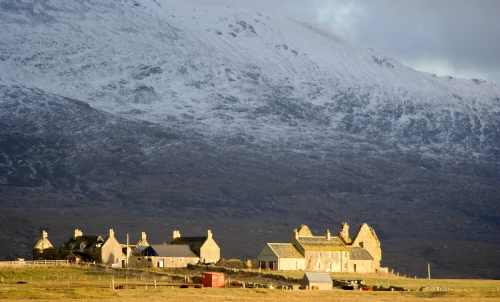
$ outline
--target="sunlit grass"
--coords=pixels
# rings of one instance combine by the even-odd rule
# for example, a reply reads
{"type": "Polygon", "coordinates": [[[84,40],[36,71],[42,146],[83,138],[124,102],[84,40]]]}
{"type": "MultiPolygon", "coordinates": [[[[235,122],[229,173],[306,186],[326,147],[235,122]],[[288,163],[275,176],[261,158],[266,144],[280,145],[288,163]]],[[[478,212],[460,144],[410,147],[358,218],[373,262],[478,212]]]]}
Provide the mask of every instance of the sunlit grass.
{"type": "MultiPolygon", "coordinates": [[[[403,287],[416,290],[422,287],[429,287],[452,288],[457,290],[453,291],[372,292],[348,291],[337,290],[329,291],[290,291],[280,290],[231,288],[215,289],[209,288],[197,289],[193,288],[183,289],[178,288],[182,282],[151,275],[147,271],[142,274],[136,271],[134,276],[126,276],[125,271],[102,271],[67,268],[23,268],[21,269],[0,269],[0,277],[4,278],[0,286],[0,299],[21,301],[34,300],[44,301],[91,300],[126,301],[139,300],[158,301],[162,300],[189,301],[205,300],[218,301],[327,301],[420,301],[424,298],[428,301],[471,301],[495,301],[500,300],[500,280],[490,280],[438,279],[431,280],[383,276],[368,276],[337,274],[332,274],[332,278],[356,280],[363,279],[368,285],[378,285],[403,287]],[[115,287],[122,286],[124,289],[111,289],[113,283],[115,287]],[[154,284],[156,278],[156,290],[154,284]]],[[[300,279],[304,273],[294,272],[274,272],[272,273],[300,279]]],[[[231,274],[231,279],[235,281],[248,281],[247,275],[231,274]]],[[[174,271],[176,275],[186,274],[197,275],[200,271],[174,271]]],[[[262,283],[274,282],[263,274],[260,279],[262,283]]],[[[169,271],[155,271],[165,273],[169,271]]]]}

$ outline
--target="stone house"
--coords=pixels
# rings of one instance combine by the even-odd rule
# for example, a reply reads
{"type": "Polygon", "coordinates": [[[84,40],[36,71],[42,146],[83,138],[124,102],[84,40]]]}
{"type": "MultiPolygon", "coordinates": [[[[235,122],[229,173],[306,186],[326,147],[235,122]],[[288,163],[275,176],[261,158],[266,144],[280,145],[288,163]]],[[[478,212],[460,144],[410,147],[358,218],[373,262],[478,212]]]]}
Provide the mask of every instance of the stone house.
{"type": "Polygon", "coordinates": [[[134,246],[129,247],[130,251],[129,254],[128,267],[136,268],[149,267],[187,267],[188,264],[205,263],[216,263],[220,258],[220,249],[213,238],[211,230],[207,230],[207,237],[183,237],[178,230],[173,230],[172,243],[168,244],[151,245],[147,242],[145,233],[143,233],[140,241],[134,246]]]}
{"type": "Polygon", "coordinates": [[[34,247],[33,250],[33,260],[56,260],[60,259],[60,254],[58,249],[55,249],[48,239],[48,234],[44,229],[42,232],[41,238],[34,247]]]}
{"type": "Polygon", "coordinates": [[[348,224],[344,222],[338,236],[331,236],[330,231],[328,229],[323,236],[314,236],[308,227],[303,225],[298,230],[294,230],[290,243],[268,243],[261,251],[257,257],[258,264],[261,269],[280,270],[299,270],[323,272],[350,272],[363,273],[374,272],[380,267],[381,254],[380,243],[373,229],[364,224],[362,224],[354,240],[349,239],[348,224]]]}
{"type": "Polygon", "coordinates": [[[211,230],[207,231],[207,237],[182,237],[178,230],[174,230],[171,245],[187,245],[191,246],[194,253],[200,257],[200,263],[216,263],[220,258],[220,249],[213,237],[211,230]]]}
{"type": "Polygon", "coordinates": [[[188,264],[197,264],[201,258],[193,252],[191,246],[187,245],[170,245],[164,244],[162,245],[150,245],[140,252],[140,256],[135,255],[129,263],[129,267],[145,268],[150,267],[157,267],[161,268],[168,267],[187,267],[188,264]]]}
{"type": "Polygon", "coordinates": [[[72,262],[94,262],[117,267],[121,267],[124,256],[121,245],[114,236],[114,232],[111,228],[106,239],[97,235],[90,235],[84,236],[80,230],[76,229],[72,237],[59,248],[54,248],[48,240],[48,234],[43,230],[42,237],[33,249],[33,260],[68,260],[72,262]]]}

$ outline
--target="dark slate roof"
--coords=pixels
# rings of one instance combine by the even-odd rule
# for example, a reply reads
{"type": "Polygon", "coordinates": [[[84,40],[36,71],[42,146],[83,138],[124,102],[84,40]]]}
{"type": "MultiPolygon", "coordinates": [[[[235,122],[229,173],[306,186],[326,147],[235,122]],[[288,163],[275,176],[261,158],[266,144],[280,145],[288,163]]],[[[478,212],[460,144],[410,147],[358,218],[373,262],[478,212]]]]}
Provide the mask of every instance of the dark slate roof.
{"type": "Polygon", "coordinates": [[[191,249],[190,245],[151,245],[142,251],[142,255],[147,256],[172,257],[199,257],[191,249]]]}
{"type": "Polygon", "coordinates": [[[132,255],[142,255],[142,253],[146,248],[147,250],[148,246],[139,246],[134,248],[133,248],[131,252],[132,255]]]}
{"type": "Polygon", "coordinates": [[[85,248],[89,248],[94,246],[98,243],[102,244],[106,241],[100,236],[97,236],[92,235],[88,236],[79,236],[74,239],[71,236],[70,240],[63,244],[62,249],[65,250],[71,250],[70,246],[74,245],[72,249],[76,249],[79,250],[80,248],[81,243],[86,243],[86,244],[85,248]]]}
{"type": "Polygon", "coordinates": [[[170,244],[175,245],[188,245],[192,246],[193,251],[198,255],[200,255],[200,249],[207,239],[207,237],[178,237],[180,238],[175,238],[175,240],[170,244]]]}
{"type": "Polygon", "coordinates": [[[361,247],[347,247],[349,251],[349,259],[352,260],[374,260],[374,259],[367,250],[361,247]]]}
{"type": "Polygon", "coordinates": [[[335,236],[332,236],[329,241],[325,236],[315,236],[311,237],[298,237],[298,241],[303,248],[307,251],[347,251],[347,249],[339,238],[335,236]]]}
{"type": "Polygon", "coordinates": [[[296,248],[293,244],[289,243],[268,243],[269,246],[279,258],[304,258],[304,257],[296,248]]]}
{"type": "Polygon", "coordinates": [[[306,272],[304,275],[303,280],[306,280],[310,282],[321,283],[328,283],[333,284],[333,282],[329,274],[330,273],[320,272],[306,272]]]}

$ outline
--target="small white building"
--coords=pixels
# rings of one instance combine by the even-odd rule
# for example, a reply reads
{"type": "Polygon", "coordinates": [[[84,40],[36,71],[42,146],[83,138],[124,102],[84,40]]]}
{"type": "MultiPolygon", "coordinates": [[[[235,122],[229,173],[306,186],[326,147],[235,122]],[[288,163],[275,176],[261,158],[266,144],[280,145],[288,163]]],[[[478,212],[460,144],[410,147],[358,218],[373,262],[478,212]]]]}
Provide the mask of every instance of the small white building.
{"type": "Polygon", "coordinates": [[[292,243],[267,243],[265,247],[261,251],[257,257],[258,264],[259,268],[263,269],[276,270],[304,270],[305,262],[305,258],[297,249],[292,243]]]}
{"type": "Polygon", "coordinates": [[[333,282],[329,274],[328,273],[310,272],[306,272],[301,282],[302,287],[303,286],[308,286],[309,290],[313,289],[313,286],[318,288],[316,289],[320,290],[332,290],[333,286],[333,282]]]}

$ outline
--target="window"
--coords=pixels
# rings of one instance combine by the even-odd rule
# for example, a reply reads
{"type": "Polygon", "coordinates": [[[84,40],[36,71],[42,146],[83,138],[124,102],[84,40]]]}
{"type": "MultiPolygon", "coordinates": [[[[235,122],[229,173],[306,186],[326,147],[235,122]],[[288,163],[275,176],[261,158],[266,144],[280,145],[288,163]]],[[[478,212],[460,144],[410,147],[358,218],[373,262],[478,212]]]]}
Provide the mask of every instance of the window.
{"type": "Polygon", "coordinates": [[[317,265],[317,269],[321,269],[321,263],[318,262],[317,265]]]}
{"type": "Polygon", "coordinates": [[[259,268],[262,269],[266,269],[266,262],[264,261],[259,261],[259,268]]]}
{"type": "Polygon", "coordinates": [[[150,258],[148,258],[148,262],[151,262],[153,260],[150,258]]]}
{"type": "Polygon", "coordinates": [[[347,263],[344,263],[343,267],[345,271],[346,269],[347,271],[347,263]]]}
{"type": "Polygon", "coordinates": [[[318,257],[321,257],[321,252],[318,252],[318,257]]]}
{"type": "Polygon", "coordinates": [[[184,258],[181,258],[181,262],[184,262],[184,258]]]}
{"type": "Polygon", "coordinates": [[[347,258],[347,252],[343,252],[343,258],[347,258]]]}
{"type": "Polygon", "coordinates": [[[330,272],[332,269],[332,264],[330,262],[329,267],[330,272]]]}
{"type": "Polygon", "coordinates": [[[332,253],[330,250],[328,253],[328,257],[331,258],[332,257],[332,253]]]}

